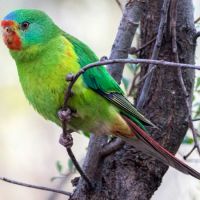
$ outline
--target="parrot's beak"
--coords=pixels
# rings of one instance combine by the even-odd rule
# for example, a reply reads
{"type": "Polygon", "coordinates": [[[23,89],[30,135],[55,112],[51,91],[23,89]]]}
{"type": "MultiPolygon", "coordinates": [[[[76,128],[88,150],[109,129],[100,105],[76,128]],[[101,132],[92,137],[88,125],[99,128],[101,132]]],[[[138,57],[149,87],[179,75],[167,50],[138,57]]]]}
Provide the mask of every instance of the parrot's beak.
{"type": "Polygon", "coordinates": [[[1,26],[3,29],[3,38],[4,42],[9,49],[14,50],[20,50],[21,48],[21,42],[19,37],[17,33],[17,26],[15,22],[10,20],[4,20],[1,22],[1,26]]]}

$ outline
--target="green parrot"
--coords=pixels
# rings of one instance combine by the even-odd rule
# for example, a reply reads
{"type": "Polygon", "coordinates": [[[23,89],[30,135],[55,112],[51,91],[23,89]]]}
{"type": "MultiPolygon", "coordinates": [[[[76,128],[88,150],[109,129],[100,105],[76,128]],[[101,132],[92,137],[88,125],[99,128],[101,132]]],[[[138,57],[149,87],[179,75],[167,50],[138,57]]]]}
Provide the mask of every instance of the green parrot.
{"type": "MultiPolygon", "coordinates": [[[[28,100],[39,113],[45,118],[54,122],[60,126],[61,122],[58,116],[58,111],[62,108],[64,100],[64,91],[68,84],[65,80],[66,75],[70,73],[75,74],[83,67],[90,63],[98,61],[97,57],[89,47],[74,37],[66,33],[62,30],[42,11],[29,9],[20,9],[10,13],[2,20],[1,25],[3,29],[3,39],[16,63],[21,84],[25,95],[28,100]]],[[[172,154],[156,142],[152,138],[146,130],[145,126],[155,126],[133,107],[134,106],[128,101],[120,87],[107,71],[105,67],[103,66],[97,68],[93,68],[87,71],[78,79],[73,87],[73,91],[74,95],[69,99],[68,106],[74,112],[69,123],[70,128],[77,131],[80,130],[87,132],[91,132],[97,135],[106,134],[110,134],[121,138],[133,146],[140,151],[161,161],[165,164],[173,167],[186,174],[190,174],[200,180],[200,173],[199,173],[178,159],[172,154]]]]}

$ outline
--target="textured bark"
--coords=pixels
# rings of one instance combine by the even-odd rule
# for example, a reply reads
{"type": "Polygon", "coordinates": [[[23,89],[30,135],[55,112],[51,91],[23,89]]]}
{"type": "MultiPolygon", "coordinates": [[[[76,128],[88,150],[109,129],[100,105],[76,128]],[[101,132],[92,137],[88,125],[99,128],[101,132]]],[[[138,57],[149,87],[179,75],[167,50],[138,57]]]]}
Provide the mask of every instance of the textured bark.
{"type": "MultiPolygon", "coordinates": [[[[114,43],[112,47],[110,58],[110,59],[119,58],[127,58],[128,56],[128,52],[131,46],[134,35],[139,25],[141,17],[142,12],[143,13],[146,2],[146,0],[129,0],[126,5],[123,14],[114,43]]],[[[124,67],[124,64],[120,63],[119,64],[111,65],[107,66],[108,70],[118,83],[122,82],[121,81],[123,71],[124,67]]]]}
{"type": "MultiPolygon", "coordinates": [[[[73,195],[70,199],[75,200],[144,200],[149,200],[161,183],[163,177],[168,167],[156,160],[135,151],[133,147],[126,145],[121,149],[115,153],[107,157],[103,160],[99,160],[98,153],[102,146],[106,142],[106,138],[91,136],[89,147],[84,165],[84,169],[92,182],[96,184],[96,190],[89,191],[81,178],[73,195]]],[[[177,69],[158,67],[154,73],[152,80],[148,98],[143,108],[144,114],[156,124],[161,127],[161,131],[157,132],[152,130],[153,137],[157,139],[163,145],[172,152],[176,152],[188,128],[188,111],[185,102],[185,97],[177,76],[177,69]]],[[[194,64],[194,47],[192,39],[195,32],[193,20],[193,9],[191,0],[179,0],[178,4],[177,27],[177,34],[178,50],[180,62],[194,64]]],[[[161,14],[162,0],[149,0],[149,3],[143,16],[141,26],[141,42],[144,44],[153,38],[157,32],[161,14]]],[[[170,34],[165,34],[158,59],[163,59],[173,61],[171,37],[170,34]]],[[[191,99],[194,79],[194,70],[182,69],[185,84],[191,99]]],[[[153,46],[153,44],[140,53],[142,58],[150,58],[153,46]]],[[[141,76],[145,74],[147,70],[145,66],[142,67],[141,76]]],[[[141,92],[139,90],[138,97],[141,92]]]]}

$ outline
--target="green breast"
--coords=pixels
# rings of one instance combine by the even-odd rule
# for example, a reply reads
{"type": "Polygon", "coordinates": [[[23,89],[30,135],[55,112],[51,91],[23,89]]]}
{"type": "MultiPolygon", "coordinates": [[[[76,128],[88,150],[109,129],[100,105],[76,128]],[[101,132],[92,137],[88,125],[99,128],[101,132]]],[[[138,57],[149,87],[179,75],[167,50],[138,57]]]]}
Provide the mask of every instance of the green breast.
{"type": "MultiPolygon", "coordinates": [[[[66,74],[71,73],[76,73],[80,68],[75,55],[73,54],[71,45],[63,38],[61,37],[52,40],[34,60],[30,59],[20,60],[17,62],[18,72],[21,84],[26,97],[36,110],[46,118],[57,123],[58,123],[57,112],[62,106],[64,97],[64,91],[67,85],[65,80],[66,74]]],[[[81,82],[79,79],[79,84],[81,82]]],[[[32,56],[34,55],[32,52],[32,56]]]]}
{"type": "MultiPolygon", "coordinates": [[[[64,99],[64,91],[67,85],[65,78],[68,73],[72,73],[74,74],[80,70],[80,67],[77,56],[70,42],[63,37],[59,37],[45,48],[47,49],[42,51],[42,54],[38,55],[36,59],[24,62],[18,61],[17,63],[19,76],[22,87],[27,98],[36,110],[47,119],[59,124],[60,124],[57,114],[58,110],[62,107],[64,99]]],[[[73,128],[88,131],[95,131],[95,129],[103,124],[110,124],[112,121],[116,113],[116,108],[113,106],[104,98],[85,85],[81,77],[75,84],[73,88],[74,96],[70,99],[69,104],[70,107],[77,111],[76,116],[70,123],[73,128]]]]}

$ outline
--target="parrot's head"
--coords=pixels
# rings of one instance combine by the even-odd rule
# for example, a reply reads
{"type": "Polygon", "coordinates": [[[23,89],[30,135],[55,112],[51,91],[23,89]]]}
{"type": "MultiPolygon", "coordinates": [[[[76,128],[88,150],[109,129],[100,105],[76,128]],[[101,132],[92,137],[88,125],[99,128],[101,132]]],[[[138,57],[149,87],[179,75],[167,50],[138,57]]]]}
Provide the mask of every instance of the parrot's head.
{"type": "Polygon", "coordinates": [[[17,52],[21,51],[35,47],[38,47],[52,39],[58,31],[58,28],[50,18],[43,12],[38,10],[24,9],[19,9],[21,10],[17,10],[10,13],[6,16],[4,18],[1,22],[1,26],[3,30],[3,38],[4,42],[9,49],[13,52],[17,52]]]}

